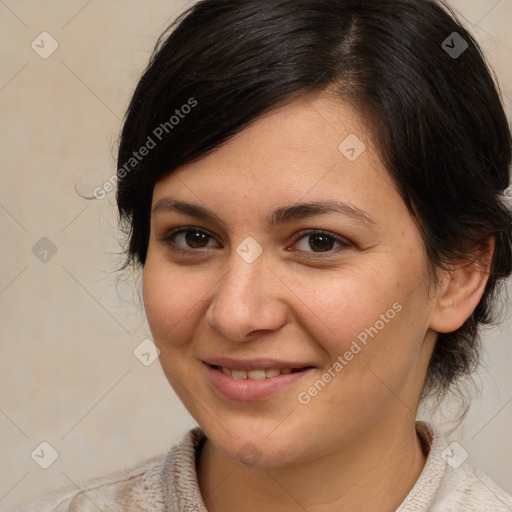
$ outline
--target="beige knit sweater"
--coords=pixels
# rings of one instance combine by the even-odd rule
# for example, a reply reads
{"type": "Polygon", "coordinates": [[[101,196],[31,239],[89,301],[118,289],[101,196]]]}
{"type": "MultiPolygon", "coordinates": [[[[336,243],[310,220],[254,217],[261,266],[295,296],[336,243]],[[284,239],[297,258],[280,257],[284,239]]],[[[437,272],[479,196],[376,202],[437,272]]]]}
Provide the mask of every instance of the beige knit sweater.
{"type": "MultiPolygon", "coordinates": [[[[195,465],[196,457],[205,439],[204,433],[197,427],[188,432],[180,443],[171,448],[170,453],[145,460],[128,469],[86,481],[77,488],[69,488],[44,496],[21,508],[19,512],[135,512],[207,512],[199,490],[195,465]]],[[[453,452],[446,452],[447,444],[433,425],[423,422],[417,422],[417,430],[424,444],[430,447],[425,467],[415,485],[396,512],[474,512],[512,512],[512,497],[485,475],[474,468],[466,461],[459,466],[454,462],[453,452]]]]}

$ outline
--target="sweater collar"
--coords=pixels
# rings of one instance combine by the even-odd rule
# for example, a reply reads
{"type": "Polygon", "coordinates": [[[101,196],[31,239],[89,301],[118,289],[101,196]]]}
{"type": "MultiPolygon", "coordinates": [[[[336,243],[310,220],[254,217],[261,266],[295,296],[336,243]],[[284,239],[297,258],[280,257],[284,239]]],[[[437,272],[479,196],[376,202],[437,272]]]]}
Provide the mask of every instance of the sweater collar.
{"type": "Polygon", "coordinates": [[[416,421],[416,430],[424,451],[424,453],[428,453],[425,465],[417,481],[402,503],[395,512],[423,512],[432,509],[437,495],[445,476],[447,468],[447,464],[442,456],[447,444],[436,427],[429,423],[422,421],[416,421]]]}
{"type": "MultiPolygon", "coordinates": [[[[174,446],[167,455],[163,470],[163,486],[166,502],[166,512],[207,512],[199,487],[196,468],[196,462],[206,436],[200,427],[195,427],[187,432],[180,443],[174,446]]],[[[441,485],[448,466],[443,458],[443,452],[447,445],[437,429],[432,424],[422,421],[416,421],[416,428],[419,438],[425,453],[428,453],[425,465],[417,481],[396,512],[412,512],[429,510],[441,485]]]]}

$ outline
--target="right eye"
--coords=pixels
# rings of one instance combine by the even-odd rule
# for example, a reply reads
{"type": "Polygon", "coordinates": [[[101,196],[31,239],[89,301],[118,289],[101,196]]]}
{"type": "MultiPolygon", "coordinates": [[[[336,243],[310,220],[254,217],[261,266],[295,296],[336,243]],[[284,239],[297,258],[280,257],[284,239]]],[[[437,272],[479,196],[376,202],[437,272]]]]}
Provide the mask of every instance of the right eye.
{"type": "Polygon", "coordinates": [[[202,249],[212,247],[207,245],[210,241],[214,241],[214,238],[210,234],[203,230],[192,226],[188,226],[175,229],[165,235],[161,240],[167,243],[172,250],[177,252],[184,253],[198,252],[197,249],[202,249]]]}

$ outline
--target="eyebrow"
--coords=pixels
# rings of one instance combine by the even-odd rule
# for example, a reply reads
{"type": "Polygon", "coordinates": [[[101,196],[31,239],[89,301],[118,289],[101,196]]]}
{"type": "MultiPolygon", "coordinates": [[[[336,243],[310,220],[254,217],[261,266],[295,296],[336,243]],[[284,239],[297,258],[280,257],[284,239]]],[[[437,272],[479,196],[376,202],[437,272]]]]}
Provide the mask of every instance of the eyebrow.
{"type": "MultiPolygon", "coordinates": [[[[296,203],[278,208],[264,218],[268,225],[272,228],[276,227],[277,225],[327,213],[339,213],[356,221],[366,225],[372,225],[376,223],[374,218],[366,212],[354,206],[344,202],[334,201],[317,201],[313,202],[304,202],[296,203]]],[[[225,222],[211,210],[203,206],[186,202],[169,197],[165,197],[157,201],[151,211],[151,215],[162,212],[178,212],[205,220],[218,223],[230,231],[225,222]]]]}

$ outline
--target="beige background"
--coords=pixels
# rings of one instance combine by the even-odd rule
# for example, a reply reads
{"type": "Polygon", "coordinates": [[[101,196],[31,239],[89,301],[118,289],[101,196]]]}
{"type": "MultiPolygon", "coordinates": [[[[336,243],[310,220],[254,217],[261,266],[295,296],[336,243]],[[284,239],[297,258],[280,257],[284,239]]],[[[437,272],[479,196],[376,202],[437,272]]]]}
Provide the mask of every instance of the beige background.
{"type": "MultiPolygon", "coordinates": [[[[150,337],[138,299],[138,282],[115,279],[119,250],[113,192],[104,201],[83,199],[76,190],[85,195],[114,172],[115,143],[128,102],[160,31],[185,7],[187,2],[127,0],[56,1],[0,0],[0,134],[0,227],[2,263],[0,273],[1,356],[0,361],[0,510],[11,510],[42,492],[125,466],[168,449],[194,423],[170,389],[157,362],[145,367],[132,353],[143,339],[150,337]],[[60,455],[46,471],[32,461],[31,454],[42,441],[49,442],[60,455]],[[49,32],[60,47],[44,60],[30,46],[42,31],[49,32]],[[50,239],[58,251],[44,264],[31,250],[43,236],[50,239]]],[[[461,428],[451,435],[469,452],[469,459],[512,493],[511,461],[512,389],[510,370],[512,359],[511,333],[512,285],[508,282],[508,293],[502,293],[506,322],[486,334],[484,365],[478,377],[482,395],[473,397],[473,409],[461,428]]],[[[484,47],[500,79],[509,115],[512,103],[512,0],[460,0],[452,2],[462,13],[484,47]]]]}

